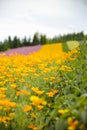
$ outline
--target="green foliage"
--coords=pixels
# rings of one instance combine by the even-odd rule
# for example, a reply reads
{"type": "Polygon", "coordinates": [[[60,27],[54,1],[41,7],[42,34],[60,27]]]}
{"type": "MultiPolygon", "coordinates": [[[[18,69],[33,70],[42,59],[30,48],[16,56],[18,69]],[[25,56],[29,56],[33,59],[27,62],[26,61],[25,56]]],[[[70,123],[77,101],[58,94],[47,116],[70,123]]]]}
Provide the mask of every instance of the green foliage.
{"type": "Polygon", "coordinates": [[[68,60],[63,64],[69,66],[72,68],[72,71],[67,72],[67,69],[66,71],[60,70],[62,71],[58,71],[58,78],[60,75],[61,79],[61,82],[58,82],[56,83],[58,87],[59,93],[60,94],[56,96],[54,100],[54,104],[53,109],[51,112],[47,123],[49,129],[49,123],[51,124],[53,123],[52,127],[53,126],[55,130],[67,130],[66,126],[67,126],[68,119],[69,117],[73,119],[74,120],[78,120],[78,128],[75,128],[75,130],[80,130],[80,127],[81,123],[84,127],[83,126],[82,130],[86,130],[87,128],[87,44],[85,43],[81,45],[80,46],[78,50],[80,52],[75,61],[69,60],[68,60]],[[68,113],[62,114],[58,114],[58,110],[61,109],[68,109],[69,111],[68,113]]]}
{"type": "Polygon", "coordinates": [[[4,43],[0,42],[0,51],[4,51],[3,48],[3,44],[4,43]]]}
{"type": "Polygon", "coordinates": [[[65,52],[69,52],[70,50],[66,42],[62,42],[61,44],[62,44],[63,51],[65,52]]]}
{"type": "Polygon", "coordinates": [[[87,33],[84,37],[84,41],[87,41],[87,33]]]}
{"type": "Polygon", "coordinates": [[[47,40],[46,35],[42,35],[41,33],[40,38],[40,44],[46,44],[47,42],[47,40]]]}
{"type": "Polygon", "coordinates": [[[27,40],[26,36],[22,41],[22,46],[29,46],[30,44],[30,38],[27,40]]]}
{"type": "Polygon", "coordinates": [[[68,42],[64,42],[60,43],[62,44],[62,47],[64,52],[68,52],[74,49],[79,46],[80,43],[77,41],[66,41],[68,42]]]}
{"type": "Polygon", "coordinates": [[[10,36],[8,36],[8,41],[7,39],[9,46],[9,48],[13,48],[13,45],[12,40],[10,36]]]}
{"type": "Polygon", "coordinates": [[[20,47],[20,40],[16,37],[18,36],[15,36],[12,42],[12,48],[16,48],[20,47]]]}
{"type": "Polygon", "coordinates": [[[62,35],[56,36],[52,38],[52,42],[61,42],[72,41],[73,40],[80,41],[84,40],[84,33],[82,32],[77,33],[73,32],[75,33],[69,33],[65,35],[66,34],[62,35]]]}
{"type": "Polygon", "coordinates": [[[5,39],[4,44],[2,44],[2,51],[5,51],[9,49],[9,45],[7,39],[6,41],[5,39]]]}
{"type": "Polygon", "coordinates": [[[33,43],[32,41],[33,45],[38,45],[39,43],[39,34],[40,33],[36,32],[33,37],[33,43]]]}

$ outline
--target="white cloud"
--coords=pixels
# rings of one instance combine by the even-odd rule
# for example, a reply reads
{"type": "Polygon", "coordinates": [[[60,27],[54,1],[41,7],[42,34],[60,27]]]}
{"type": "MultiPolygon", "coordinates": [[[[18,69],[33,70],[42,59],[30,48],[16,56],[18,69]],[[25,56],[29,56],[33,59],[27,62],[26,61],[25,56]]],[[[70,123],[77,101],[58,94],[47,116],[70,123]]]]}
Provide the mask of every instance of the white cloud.
{"type": "Polygon", "coordinates": [[[5,38],[9,35],[13,36],[16,35],[22,37],[26,35],[27,36],[32,35],[37,31],[47,34],[47,36],[51,36],[56,35],[60,33],[64,33],[83,30],[84,31],[86,32],[87,28],[87,14],[86,16],[87,9],[86,7],[81,0],[80,1],[78,0],[77,1],[73,0],[9,0],[9,2],[6,0],[2,0],[4,1],[0,1],[0,18],[1,16],[0,23],[0,38],[1,40],[5,38]]]}

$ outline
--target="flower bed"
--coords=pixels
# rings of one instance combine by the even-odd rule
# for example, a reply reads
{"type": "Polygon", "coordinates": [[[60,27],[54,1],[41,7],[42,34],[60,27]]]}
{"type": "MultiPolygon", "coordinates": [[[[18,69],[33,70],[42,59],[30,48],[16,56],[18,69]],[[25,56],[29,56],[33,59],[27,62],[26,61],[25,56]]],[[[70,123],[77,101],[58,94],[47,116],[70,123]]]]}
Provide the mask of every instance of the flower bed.
{"type": "Polygon", "coordinates": [[[83,45],[78,49],[67,53],[63,52],[61,43],[57,44],[50,44],[42,46],[40,50],[36,52],[31,55],[21,55],[19,54],[7,56],[3,54],[0,54],[0,129],[7,130],[63,130],[86,130],[87,126],[87,93],[86,76],[87,78],[86,69],[87,69],[86,64],[87,60],[86,51],[86,47],[87,45],[83,45]]]}

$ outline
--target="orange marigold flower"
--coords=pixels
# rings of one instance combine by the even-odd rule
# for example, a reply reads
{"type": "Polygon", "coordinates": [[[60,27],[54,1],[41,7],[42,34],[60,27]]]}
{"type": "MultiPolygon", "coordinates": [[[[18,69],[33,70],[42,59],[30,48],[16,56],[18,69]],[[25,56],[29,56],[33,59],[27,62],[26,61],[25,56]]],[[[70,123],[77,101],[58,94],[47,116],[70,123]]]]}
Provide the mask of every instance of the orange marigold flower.
{"type": "Polygon", "coordinates": [[[46,81],[49,79],[47,78],[42,78],[46,81]]]}
{"type": "Polygon", "coordinates": [[[23,111],[26,112],[30,111],[32,108],[32,106],[27,105],[25,106],[23,111]]]}
{"type": "Polygon", "coordinates": [[[50,80],[53,81],[55,80],[55,77],[50,77],[50,80]]]}
{"type": "Polygon", "coordinates": [[[21,92],[19,90],[17,93],[16,91],[16,96],[20,96],[21,92]]]}
{"type": "Polygon", "coordinates": [[[11,118],[6,116],[1,116],[0,118],[0,122],[6,123],[11,120],[11,118]]]}
{"type": "Polygon", "coordinates": [[[68,119],[68,123],[69,125],[68,130],[75,130],[76,126],[78,125],[78,121],[77,120],[73,120],[70,116],[68,119]]]}
{"type": "Polygon", "coordinates": [[[35,87],[32,87],[32,90],[39,95],[43,94],[45,92],[43,91],[42,91],[35,87]]]}
{"type": "Polygon", "coordinates": [[[40,111],[41,109],[42,111],[43,107],[42,105],[38,105],[37,107],[40,111]]]}
{"type": "Polygon", "coordinates": [[[36,117],[35,113],[31,113],[30,115],[32,118],[36,118],[37,116],[36,117]]]}
{"type": "Polygon", "coordinates": [[[31,93],[26,90],[21,90],[21,93],[28,96],[29,95],[31,95],[29,94],[31,93]]]}
{"type": "Polygon", "coordinates": [[[35,129],[35,124],[33,123],[31,123],[28,127],[33,129],[34,127],[35,129]]]}
{"type": "Polygon", "coordinates": [[[58,90],[51,89],[51,91],[47,93],[46,93],[49,97],[53,97],[57,92],[58,94],[58,90]]]}
{"type": "Polygon", "coordinates": [[[0,100],[0,105],[7,107],[8,108],[17,106],[16,105],[16,103],[15,102],[11,102],[7,99],[3,100],[0,100]]]}
{"type": "Polygon", "coordinates": [[[11,86],[10,87],[14,89],[17,87],[16,84],[11,84],[11,86]]]}

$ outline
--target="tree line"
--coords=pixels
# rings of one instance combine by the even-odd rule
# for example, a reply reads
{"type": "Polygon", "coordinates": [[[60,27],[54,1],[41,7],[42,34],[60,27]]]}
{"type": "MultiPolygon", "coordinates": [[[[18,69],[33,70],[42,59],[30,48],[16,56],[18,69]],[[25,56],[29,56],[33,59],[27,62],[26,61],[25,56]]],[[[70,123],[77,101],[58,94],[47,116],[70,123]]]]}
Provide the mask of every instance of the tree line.
{"type": "Polygon", "coordinates": [[[29,38],[31,37],[27,38],[26,39],[26,35],[23,39],[21,39],[16,36],[15,35],[13,39],[12,40],[11,36],[7,36],[9,37],[5,40],[3,41],[5,42],[0,42],[0,51],[6,51],[6,50],[20,47],[27,46],[31,46],[40,44],[44,44],[47,43],[46,38],[47,40],[46,35],[40,34],[37,32],[36,32],[33,37],[33,39],[29,38]]]}
{"type": "Polygon", "coordinates": [[[65,42],[71,40],[82,41],[83,40],[85,35],[84,34],[83,32],[74,33],[76,32],[72,33],[69,33],[65,35],[66,34],[62,35],[56,36],[52,39],[52,42],[65,42]]]}
{"type": "Polygon", "coordinates": [[[45,34],[39,34],[37,31],[33,36],[32,40],[29,36],[29,38],[24,37],[22,40],[16,36],[15,35],[13,39],[12,40],[11,36],[7,36],[9,37],[5,40],[3,41],[5,42],[0,42],[0,51],[5,51],[9,49],[21,47],[26,46],[30,46],[37,45],[41,44],[41,45],[49,43],[50,43],[65,42],[71,40],[75,40],[80,41],[84,40],[87,36],[86,34],[85,36],[83,32],[74,33],[76,32],[72,33],[70,33],[62,35],[55,36],[52,38],[47,38],[45,34]]]}

